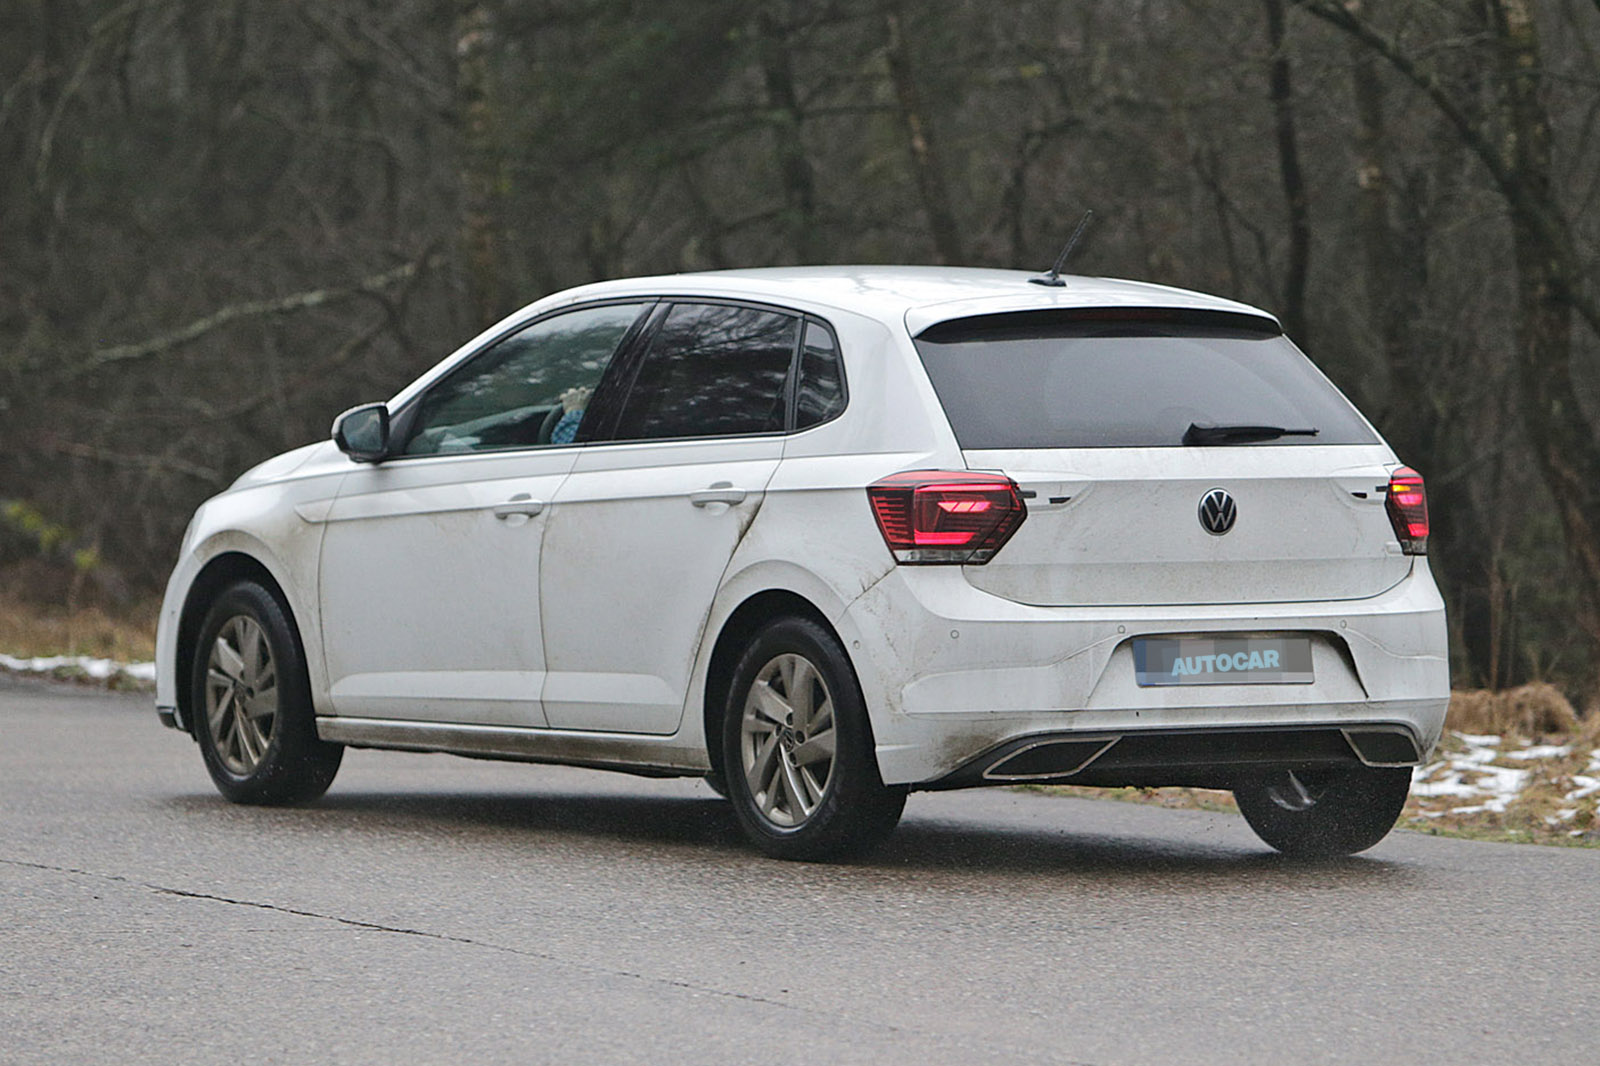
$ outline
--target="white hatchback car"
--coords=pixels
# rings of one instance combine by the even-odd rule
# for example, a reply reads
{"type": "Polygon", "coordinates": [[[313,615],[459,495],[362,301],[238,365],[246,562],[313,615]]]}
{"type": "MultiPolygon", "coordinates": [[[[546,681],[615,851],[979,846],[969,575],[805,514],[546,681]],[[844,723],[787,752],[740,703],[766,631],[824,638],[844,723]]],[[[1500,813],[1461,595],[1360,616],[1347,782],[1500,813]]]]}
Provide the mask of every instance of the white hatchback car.
{"type": "Polygon", "coordinates": [[[602,282],[546,297],[486,331],[390,400],[345,412],[327,441],[264,462],[200,508],[187,531],[160,617],[157,704],[163,721],[193,734],[219,790],[236,803],[305,802],[328,788],[346,745],[708,777],[761,849],[791,859],[844,854],[876,843],[897,824],[908,790],[1029,782],[1230,788],[1259,836],[1290,854],[1347,854],[1373,845],[1394,825],[1415,766],[1437,742],[1448,700],[1447,626],[1425,554],[1429,524],[1422,482],[1264,312],[1226,300],[1148,284],[974,269],[833,267],[735,271],[602,282]]]}

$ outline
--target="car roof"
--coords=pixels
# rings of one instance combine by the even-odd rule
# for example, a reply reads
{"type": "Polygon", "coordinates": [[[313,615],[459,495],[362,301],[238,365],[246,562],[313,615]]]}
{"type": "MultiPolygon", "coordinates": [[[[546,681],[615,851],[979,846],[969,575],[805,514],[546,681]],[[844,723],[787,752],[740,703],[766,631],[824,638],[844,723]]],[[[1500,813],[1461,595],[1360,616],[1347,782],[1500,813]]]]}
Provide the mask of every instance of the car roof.
{"type": "Polygon", "coordinates": [[[716,296],[778,302],[801,300],[889,321],[902,321],[914,335],[941,321],[978,315],[1053,308],[1148,307],[1215,310],[1249,314],[1277,322],[1273,315],[1249,305],[1193,291],[1142,282],[1062,274],[1059,288],[1030,283],[1040,274],[1023,271],[965,267],[842,265],[739,269],[621,279],[592,284],[561,292],[534,305],[539,311],[574,302],[636,294],[716,296]]]}

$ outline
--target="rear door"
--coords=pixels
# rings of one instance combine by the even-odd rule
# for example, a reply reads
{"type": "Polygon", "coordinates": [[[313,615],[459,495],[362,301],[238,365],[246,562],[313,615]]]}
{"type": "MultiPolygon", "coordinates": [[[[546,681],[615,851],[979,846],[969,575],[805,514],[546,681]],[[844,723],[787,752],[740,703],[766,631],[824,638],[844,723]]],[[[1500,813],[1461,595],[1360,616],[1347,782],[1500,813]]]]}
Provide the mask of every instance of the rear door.
{"type": "Polygon", "coordinates": [[[1028,520],[992,562],[966,570],[972,584],[1015,601],[1043,605],[1161,605],[1358,599],[1382,593],[1410,572],[1383,507],[1392,456],[1365,420],[1269,320],[1238,314],[1121,311],[990,315],[933,326],[916,339],[925,366],[971,468],[1003,471],[1017,480],[1027,498],[1028,520]],[[1231,522],[1203,514],[1208,501],[1229,511],[1231,522]]]}
{"type": "Polygon", "coordinates": [[[541,566],[543,626],[548,670],[543,703],[551,727],[666,735],[677,728],[707,614],[733,552],[756,514],[782,453],[801,318],[786,311],[731,303],[679,302],[659,312],[621,411],[583,450],[550,509],[541,566]]]}

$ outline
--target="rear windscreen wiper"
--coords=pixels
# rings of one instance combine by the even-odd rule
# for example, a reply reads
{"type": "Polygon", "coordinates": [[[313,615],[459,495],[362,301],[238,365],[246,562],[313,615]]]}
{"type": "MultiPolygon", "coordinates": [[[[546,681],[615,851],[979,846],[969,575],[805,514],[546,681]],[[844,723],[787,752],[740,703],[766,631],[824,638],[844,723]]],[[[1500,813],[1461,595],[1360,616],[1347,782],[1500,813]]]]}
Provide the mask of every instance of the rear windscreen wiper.
{"type": "Polygon", "coordinates": [[[1272,440],[1287,436],[1316,436],[1320,431],[1315,428],[1303,428],[1299,429],[1262,425],[1223,425],[1191,423],[1182,438],[1183,445],[1238,444],[1272,440]]]}

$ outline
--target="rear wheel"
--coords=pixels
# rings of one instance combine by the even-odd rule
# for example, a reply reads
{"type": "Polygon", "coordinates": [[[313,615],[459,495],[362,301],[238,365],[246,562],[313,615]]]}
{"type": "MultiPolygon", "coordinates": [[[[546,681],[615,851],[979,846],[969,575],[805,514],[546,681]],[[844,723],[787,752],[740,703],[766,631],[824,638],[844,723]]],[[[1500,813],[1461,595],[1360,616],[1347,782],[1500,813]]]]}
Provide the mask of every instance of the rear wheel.
{"type": "Polygon", "coordinates": [[[1329,770],[1284,772],[1233,791],[1239,808],[1255,833],[1266,843],[1287,855],[1310,858],[1331,857],[1357,853],[1375,845],[1392,829],[1406,802],[1412,772],[1406,768],[1373,768],[1362,766],[1329,770]]]}
{"type": "Polygon", "coordinates": [[[882,841],[895,828],[905,803],[906,789],[884,786],[877,768],[870,725],[854,673],[843,650],[828,631],[809,618],[785,617],[768,624],[751,640],[735,669],[723,725],[725,782],[740,824],[753,842],[770,856],[798,860],[834,858],[859,853],[882,841]]]}
{"type": "Polygon", "coordinates": [[[284,804],[309,801],[323,794],[332,782],[342,759],[343,746],[324,742],[317,737],[306,669],[297,635],[274,595],[256,582],[244,581],[227,588],[213,603],[200,628],[191,667],[191,705],[195,715],[195,732],[207,768],[220,793],[231,802],[250,804],[284,804]]]}

